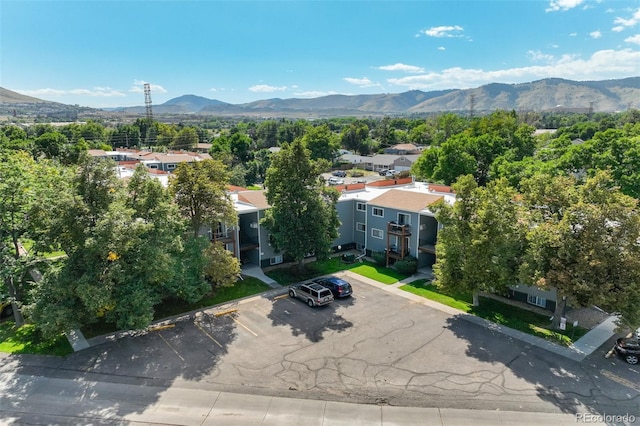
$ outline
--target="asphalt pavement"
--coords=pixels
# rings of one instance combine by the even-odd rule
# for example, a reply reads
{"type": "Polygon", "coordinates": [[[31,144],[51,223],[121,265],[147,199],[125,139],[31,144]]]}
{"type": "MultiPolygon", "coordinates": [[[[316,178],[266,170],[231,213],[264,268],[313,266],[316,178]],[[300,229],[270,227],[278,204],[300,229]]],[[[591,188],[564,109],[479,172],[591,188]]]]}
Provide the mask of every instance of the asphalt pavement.
{"type": "MultiPolygon", "coordinates": [[[[389,405],[383,401],[378,404],[359,404],[348,401],[334,401],[240,393],[213,389],[204,382],[194,384],[176,379],[163,380],[131,375],[110,378],[108,369],[83,372],[86,368],[79,364],[76,370],[60,359],[53,357],[34,357],[24,358],[18,355],[2,355],[2,367],[0,371],[0,424],[43,424],[220,425],[467,425],[555,425],[584,424],[607,425],[640,423],[630,414],[609,415],[585,412],[555,413],[429,407],[405,407],[389,405]]],[[[468,314],[463,319],[563,356],[574,361],[580,361],[596,348],[599,340],[609,333],[606,327],[579,350],[557,351],[547,341],[499,327],[468,314]]],[[[386,291],[459,317],[461,312],[397,289],[401,283],[389,286],[358,276],[358,280],[386,291]]],[[[104,342],[118,343],[119,335],[105,336],[87,341],[81,336],[72,335],[76,342],[97,349],[104,342]]],[[[165,357],[176,356],[165,351],[152,357],[156,371],[161,371],[165,357]]],[[[286,288],[270,290],[270,298],[286,292],[286,288]]],[[[101,362],[98,354],[91,354],[92,362],[101,362]]],[[[154,327],[163,327],[172,321],[166,321],[154,327]]],[[[348,279],[350,272],[343,272],[348,279]]],[[[121,363],[133,361],[123,359],[121,363]]]]}

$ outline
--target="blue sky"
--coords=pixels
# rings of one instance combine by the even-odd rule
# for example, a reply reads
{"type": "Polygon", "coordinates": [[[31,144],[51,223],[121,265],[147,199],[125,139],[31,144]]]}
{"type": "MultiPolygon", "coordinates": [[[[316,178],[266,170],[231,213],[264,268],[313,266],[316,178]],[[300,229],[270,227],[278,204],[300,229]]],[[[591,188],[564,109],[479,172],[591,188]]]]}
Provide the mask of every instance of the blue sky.
{"type": "Polygon", "coordinates": [[[235,104],[270,98],[306,98],[334,94],[399,93],[414,89],[425,91],[476,87],[489,83],[518,83],[553,77],[582,81],[640,76],[640,0],[577,0],[361,1],[357,0],[237,1],[197,0],[186,1],[0,0],[0,87],[51,101],[95,107],[144,105],[143,83],[151,84],[153,105],[188,93],[235,104]]]}

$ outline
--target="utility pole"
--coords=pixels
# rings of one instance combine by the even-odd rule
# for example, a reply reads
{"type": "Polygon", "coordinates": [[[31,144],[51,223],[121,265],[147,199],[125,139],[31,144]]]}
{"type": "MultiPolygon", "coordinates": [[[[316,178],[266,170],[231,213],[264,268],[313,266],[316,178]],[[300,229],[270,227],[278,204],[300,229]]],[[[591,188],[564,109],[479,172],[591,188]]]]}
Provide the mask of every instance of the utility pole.
{"type": "Polygon", "coordinates": [[[144,92],[145,98],[146,116],[150,126],[153,119],[152,116],[152,108],[151,93],[150,84],[148,83],[144,83],[144,92]]]}
{"type": "Polygon", "coordinates": [[[474,117],[475,105],[475,94],[470,94],[470,111],[469,109],[470,118],[472,118],[474,117]]]}

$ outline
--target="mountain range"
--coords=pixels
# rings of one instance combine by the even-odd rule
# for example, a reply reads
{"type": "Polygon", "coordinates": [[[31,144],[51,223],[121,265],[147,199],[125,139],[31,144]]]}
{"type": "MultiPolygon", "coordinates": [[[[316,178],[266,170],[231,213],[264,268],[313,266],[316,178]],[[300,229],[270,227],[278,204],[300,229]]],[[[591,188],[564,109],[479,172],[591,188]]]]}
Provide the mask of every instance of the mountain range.
{"type": "MultiPolygon", "coordinates": [[[[162,104],[152,105],[153,115],[183,115],[286,117],[317,117],[411,115],[445,112],[487,112],[499,109],[522,111],[545,111],[556,110],[588,112],[615,112],[640,107],[640,77],[632,77],[623,79],[595,81],[577,81],[555,78],[549,78],[527,83],[513,84],[492,83],[471,89],[455,89],[427,92],[415,90],[394,94],[346,95],[331,95],[308,99],[298,98],[281,99],[277,98],[261,100],[242,104],[232,104],[195,95],[186,95],[174,98],[162,104]]],[[[40,104],[49,102],[25,96],[0,88],[0,105],[32,103],[40,104]]],[[[108,111],[137,115],[145,115],[146,106],[112,108],[108,111]]]]}

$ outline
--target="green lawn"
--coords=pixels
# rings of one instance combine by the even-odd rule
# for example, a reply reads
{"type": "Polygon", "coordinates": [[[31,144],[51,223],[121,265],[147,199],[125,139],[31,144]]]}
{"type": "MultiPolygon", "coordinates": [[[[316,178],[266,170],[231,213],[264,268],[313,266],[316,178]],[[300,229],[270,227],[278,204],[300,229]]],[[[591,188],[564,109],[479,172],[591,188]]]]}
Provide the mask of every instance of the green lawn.
{"type": "Polygon", "coordinates": [[[394,269],[381,266],[372,263],[366,262],[350,269],[353,272],[385,284],[392,284],[398,282],[398,281],[408,277],[408,275],[400,273],[394,269]]]}
{"type": "MultiPolygon", "coordinates": [[[[59,251],[48,252],[46,253],[41,253],[42,257],[49,259],[52,258],[56,258],[67,255],[64,251],[59,250],[59,251]]],[[[22,245],[27,252],[30,252],[32,248],[34,243],[32,240],[24,239],[20,241],[22,245]]]]}
{"type": "Polygon", "coordinates": [[[481,297],[479,306],[473,307],[471,295],[448,295],[441,292],[427,280],[418,280],[400,287],[401,289],[488,320],[501,325],[552,341],[558,343],[569,345],[584,335],[588,330],[578,326],[573,330],[573,324],[567,324],[567,329],[561,332],[550,329],[551,323],[548,316],[538,314],[534,312],[507,304],[494,299],[481,297]]]}
{"type": "Polygon", "coordinates": [[[320,276],[327,275],[346,270],[351,271],[386,284],[391,284],[407,277],[407,275],[398,273],[396,270],[377,265],[368,261],[349,263],[343,263],[340,257],[335,257],[325,261],[318,261],[305,264],[305,269],[302,271],[298,271],[296,266],[279,268],[266,272],[266,275],[273,279],[280,284],[284,286],[294,283],[311,279],[320,276]]]}
{"type": "Polygon", "coordinates": [[[66,337],[63,334],[53,341],[43,341],[36,330],[35,326],[31,324],[26,324],[16,330],[14,321],[5,321],[0,324],[0,352],[23,354],[32,354],[49,355],[64,356],[74,352],[66,337]]]}

